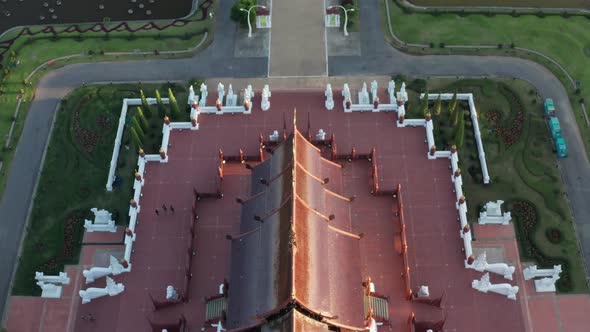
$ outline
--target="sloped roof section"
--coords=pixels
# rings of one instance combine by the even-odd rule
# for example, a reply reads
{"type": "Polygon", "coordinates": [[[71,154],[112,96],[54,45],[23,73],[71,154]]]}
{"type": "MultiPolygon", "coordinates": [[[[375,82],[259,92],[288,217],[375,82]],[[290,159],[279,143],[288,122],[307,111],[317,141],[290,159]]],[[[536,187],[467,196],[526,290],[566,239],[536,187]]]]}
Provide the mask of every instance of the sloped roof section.
{"type": "Polygon", "coordinates": [[[242,209],[240,233],[233,237],[231,249],[231,261],[230,284],[228,303],[227,322],[229,328],[235,328],[256,325],[265,314],[291,301],[292,277],[292,263],[290,245],[292,206],[291,196],[292,192],[292,140],[287,140],[275,150],[272,157],[252,170],[251,185],[251,198],[244,201],[242,209]]]}
{"type": "Polygon", "coordinates": [[[363,293],[359,242],[361,237],[353,233],[351,227],[349,201],[335,192],[341,190],[341,167],[323,159],[319,150],[309,142],[295,129],[295,133],[277,147],[270,158],[252,169],[251,186],[251,197],[243,199],[240,232],[232,236],[230,281],[227,318],[227,327],[232,330],[258,326],[264,331],[326,331],[327,324],[358,330],[364,327],[363,293]],[[294,308],[295,303],[313,316],[324,318],[322,323],[303,315],[294,308]],[[275,317],[282,310],[293,311],[267,323],[268,316],[275,317]]]}
{"type": "MultiPolygon", "coordinates": [[[[364,327],[362,277],[361,272],[359,238],[357,234],[352,234],[349,208],[343,209],[342,199],[329,194],[331,183],[338,182],[341,177],[341,168],[321,158],[320,151],[296,131],[294,140],[295,150],[295,166],[294,231],[296,244],[294,252],[294,292],[296,300],[308,309],[325,316],[331,323],[345,327],[364,327]]],[[[345,208],[349,202],[344,202],[345,208]]]]}

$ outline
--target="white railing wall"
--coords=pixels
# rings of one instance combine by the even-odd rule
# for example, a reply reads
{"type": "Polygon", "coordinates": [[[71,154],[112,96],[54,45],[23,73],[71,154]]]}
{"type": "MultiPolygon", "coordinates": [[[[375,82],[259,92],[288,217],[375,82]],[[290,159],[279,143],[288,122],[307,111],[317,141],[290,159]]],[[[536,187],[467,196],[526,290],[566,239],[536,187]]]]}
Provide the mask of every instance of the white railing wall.
{"type": "MultiPolygon", "coordinates": [[[[486,161],[484,148],[482,143],[481,134],[479,126],[477,113],[475,105],[474,100],[473,94],[469,93],[464,93],[460,94],[457,94],[457,100],[463,100],[468,102],[470,111],[470,115],[473,125],[474,133],[483,176],[483,184],[490,184],[490,178],[486,161]]],[[[450,93],[445,93],[441,94],[429,94],[428,97],[429,100],[436,100],[440,96],[442,100],[451,100],[454,94],[450,93]]],[[[425,95],[421,93],[420,98],[422,99],[425,95]]]]}
{"type": "MultiPolygon", "coordinates": [[[[137,106],[142,105],[141,99],[137,98],[130,99],[126,98],[123,101],[117,132],[114,144],[113,152],[110,164],[106,187],[107,192],[113,190],[112,186],[115,179],[115,174],[117,167],[118,158],[122,140],[125,124],[128,108],[130,106],[137,106]]],[[[149,105],[153,105],[157,103],[156,98],[146,98],[149,105]]],[[[170,103],[168,98],[162,98],[162,102],[166,104],[170,103]]]]}
{"type": "Polygon", "coordinates": [[[446,158],[450,159],[452,175],[451,174],[451,179],[454,184],[454,191],[456,195],[456,207],[458,211],[460,226],[460,236],[462,239],[464,244],[465,262],[465,267],[471,267],[473,258],[472,237],[467,217],[467,203],[464,196],[462,188],[462,178],[459,171],[458,175],[456,177],[454,173],[460,169],[458,165],[459,159],[458,154],[456,150],[450,151],[435,151],[432,155],[430,149],[435,146],[434,142],[434,124],[432,119],[404,119],[403,123],[397,122],[397,127],[415,127],[420,126],[425,127],[426,134],[427,154],[428,159],[446,158]]]}

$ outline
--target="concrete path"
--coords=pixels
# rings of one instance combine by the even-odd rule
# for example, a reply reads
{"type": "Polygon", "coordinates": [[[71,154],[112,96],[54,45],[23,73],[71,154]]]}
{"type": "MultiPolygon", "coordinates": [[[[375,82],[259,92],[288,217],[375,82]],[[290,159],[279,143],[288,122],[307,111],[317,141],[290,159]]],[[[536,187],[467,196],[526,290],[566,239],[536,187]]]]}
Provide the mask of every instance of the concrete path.
{"type": "MultiPolygon", "coordinates": [[[[218,12],[215,41],[209,48],[192,58],[175,60],[150,60],[70,65],[47,74],[38,84],[35,100],[32,104],[16,152],[4,195],[0,205],[0,299],[8,297],[10,279],[12,275],[30,201],[57,104],[61,98],[84,82],[115,81],[185,80],[195,77],[263,77],[267,75],[269,66],[266,58],[233,58],[234,48],[235,25],[228,20],[231,1],[220,1],[218,12]]],[[[533,84],[544,98],[553,98],[560,112],[564,135],[569,144],[570,156],[560,162],[583,248],[586,264],[590,263],[590,207],[586,198],[590,192],[590,167],[567,94],[558,79],[542,66],[526,60],[504,57],[449,56],[412,56],[401,53],[385,43],[379,12],[380,0],[359,0],[361,19],[361,56],[343,56],[329,57],[329,75],[384,75],[397,74],[433,76],[494,76],[513,77],[525,80],[533,84]]],[[[314,57],[304,53],[305,61],[292,62],[280,60],[271,75],[322,75],[320,68],[325,68],[325,45],[322,51],[316,51],[314,57]],[[290,67],[299,69],[290,71],[290,67]]],[[[317,12],[323,15],[323,2],[316,1],[308,6],[290,0],[273,0],[273,15],[277,13],[277,3],[291,2],[306,10],[307,16],[290,12],[289,16],[297,17],[303,25],[315,24],[314,31],[324,31],[324,25],[317,12]]],[[[305,48],[306,39],[294,39],[310,35],[297,33],[292,35],[291,41],[282,52],[293,52],[298,48],[305,48]]],[[[281,25],[278,16],[273,16],[273,26],[281,25]]],[[[318,41],[314,41],[314,49],[321,48],[318,41]]],[[[0,303],[0,312],[4,312],[4,303],[0,303]]],[[[289,29],[285,29],[284,34],[289,39],[289,29]]],[[[273,29],[271,40],[277,38],[273,29]]]]}
{"type": "Polygon", "coordinates": [[[272,0],[272,19],[270,57],[269,76],[327,76],[326,38],[325,34],[323,1],[313,0],[272,0]]]}

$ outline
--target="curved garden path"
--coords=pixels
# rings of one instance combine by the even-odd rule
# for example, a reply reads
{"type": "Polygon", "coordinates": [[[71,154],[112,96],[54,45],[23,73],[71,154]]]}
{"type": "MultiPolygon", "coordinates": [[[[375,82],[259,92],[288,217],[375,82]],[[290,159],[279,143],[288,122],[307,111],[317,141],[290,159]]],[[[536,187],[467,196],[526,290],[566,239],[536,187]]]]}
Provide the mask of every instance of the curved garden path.
{"type": "MultiPolygon", "coordinates": [[[[229,21],[229,1],[220,1],[213,44],[207,49],[193,57],[187,59],[110,62],[69,65],[51,72],[44,76],[37,86],[36,97],[31,105],[9,174],[5,193],[0,203],[0,298],[7,298],[11,277],[13,273],[26,219],[57,105],[64,96],[84,83],[116,81],[146,81],[187,80],[194,77],[263,77],[267,75],[268,67],[267,58],[233,58],[235,25],[229,21]]],[[[560,113],[564,135],[569,144],[570,156],[560,161],[571,204],[578,227],[579,236],[584,246],[584,256],[586,263],[590,262],[590,206],[585,199],[590,190],[590,167],[567,94],[560,81],[542,66],[530,61],[515,58],[501,57],[454,56],[411,56],[396,50],[385,42],[381,24],[379,0],[360,0],[362,57],[329,57],[329,75],[372,75],[398,73],[409,75],[440,76],[498,76],[519,78],[532,83],[544,98],[553,98],[560,113]]],[[[0,303],[0,312],[4,311],[4,303],[0,303]]],[[[317,10],[323,10],[319,4],[317,10]]]]}

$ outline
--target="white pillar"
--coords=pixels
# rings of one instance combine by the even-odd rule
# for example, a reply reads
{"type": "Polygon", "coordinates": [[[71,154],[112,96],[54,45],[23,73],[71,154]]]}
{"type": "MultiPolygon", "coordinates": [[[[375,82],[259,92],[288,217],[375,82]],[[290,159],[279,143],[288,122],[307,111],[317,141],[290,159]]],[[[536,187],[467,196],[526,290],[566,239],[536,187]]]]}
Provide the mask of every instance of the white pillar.
{"type": "Polygon", "coordinates": [[[203,83],[202,82],[200,89],[201,93],[201,97],[199,101],[199,105],[200,107],[204,107],[206,104],[207,99],[208,95],[207,86],[203,83]]]}
{"type": "Polygon", "coordinates": [[[329,110],[333,110],[334,106],[333,94],[331,85],[329,82],[326,86],[325,95],[326,99],[325,104],[326,109],[329,110]]]}
{"type": "Polygon", "coordinates": [[[261,107],[263,111],[265,111],[269,110],[270,106],[270,103],[269,98],[271,94],[269,89],[268,85],[265,85],[265,86],[263,89],[261,97],[261,107]]]}
{"type": "Polygon", "coordinates": [[[388,84],[388,88],[389,102],[391,104],[396,104],[395,91],[395,82],[392,80],[390,80],[388,84]]]}
{"type": "Polygon", "coordinates": [[[194,89],[192,85],[190,85],[189,90],[189,94],[187,102],[188,105],[192,105],[194,101],[195,95],[194,89]]]}
{"type": "Polygon", "coordinates": [[[223,104],[224,99],[225,95],[224,85],[222,83],[218,83],[217,89],[218,93],[218,100],[223,104]]]}
{"type": "Polygon", "coordinates": [[[377,99],[378,97],[378,84],[376,80],[375,79],[372,83],[371,81],[371,94],[373,104],[377,99]]]}

